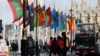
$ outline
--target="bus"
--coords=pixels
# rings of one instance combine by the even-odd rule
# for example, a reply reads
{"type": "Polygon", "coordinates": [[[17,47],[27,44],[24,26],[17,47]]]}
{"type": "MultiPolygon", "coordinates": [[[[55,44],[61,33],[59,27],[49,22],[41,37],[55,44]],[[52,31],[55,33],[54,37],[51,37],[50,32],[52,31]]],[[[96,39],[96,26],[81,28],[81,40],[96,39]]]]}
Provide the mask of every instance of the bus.
{"type": "Polygon", "coordinates": [[[96,50],[96,43],[97,39],[95,29],[95,24],[89,24],[83,23],[85,24],[77,24],[76,28],[75,41],[75,54],[80,56],[85,55],[87,55],[90,54],[88,55],[92,54],[96,54],[97,53],[96,50]]]}

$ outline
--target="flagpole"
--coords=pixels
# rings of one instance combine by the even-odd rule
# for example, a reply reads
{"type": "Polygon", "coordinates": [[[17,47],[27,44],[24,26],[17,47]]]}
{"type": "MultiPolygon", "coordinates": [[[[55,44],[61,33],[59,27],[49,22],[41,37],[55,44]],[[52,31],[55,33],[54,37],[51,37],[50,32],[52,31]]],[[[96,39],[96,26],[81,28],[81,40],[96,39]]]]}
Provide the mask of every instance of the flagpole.
{"type": "MultiPolygon", "coordinates": [[[[54,34],[55,36],[53,37],[56,37],[56,28],[54,28],[54,34]]],[[[55,5],[55,1],[54,4],[53,3],[54,6],[54,10],[56,6],[55,5]]]]}
{"type": "MultiPolygon", "coordinates": [[[[39,56],[38,46],[38,42],[37,31],[37,23],[36,26],[36,56],[39,56]]],[[[37,5],[38,7],[38,0],[36,0],[36,16],[37,20],[36,18],[36,24],[38,21],[37,22],[38,17],[37,19],[38,8],[37,5]]]]}
{"type": "Polygon", "coordinates": [[[26,17],[25,13],[26,1],[27,0],[23,0],[23,8],[24,6],[23,15],[23,30],[22,34],[23,36],[27,36],[27,32],[25,28],[25,17],[26,17]]]}

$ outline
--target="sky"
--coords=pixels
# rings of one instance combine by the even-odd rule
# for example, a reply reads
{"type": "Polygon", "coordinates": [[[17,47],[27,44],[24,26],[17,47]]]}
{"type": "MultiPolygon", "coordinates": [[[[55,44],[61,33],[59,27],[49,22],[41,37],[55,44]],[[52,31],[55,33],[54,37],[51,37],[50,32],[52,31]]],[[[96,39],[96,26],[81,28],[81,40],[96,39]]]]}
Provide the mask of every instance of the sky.
{"type": "MultiPolygon", "coordinates": [[[[4,20],[3,21],[4,26],[6,24],[11,24],[13,20],[13,15],[11,10],[7,2],[7,0],[0,0],[0,19],[4,20]]],[[[45,2],[44,2],[46,6],[47,9],[50,5],[51,8],[54,8],[54,6],[53,6],[55,2],[55,8],[56,6],[57,10],[65,11],[66,9],[70,9],[71,5],[71,0],[45,0],[45,2]]],[[[88,5],[92,7],[96,7],[97,3],[97,0],[86,0],[88,5]]],[[[81,4],[82,0],[77,0],[75,1],[79,4],[81,4]]],[[[41,0],[37,0],[41,2],[43,1],[41,0]]]]}

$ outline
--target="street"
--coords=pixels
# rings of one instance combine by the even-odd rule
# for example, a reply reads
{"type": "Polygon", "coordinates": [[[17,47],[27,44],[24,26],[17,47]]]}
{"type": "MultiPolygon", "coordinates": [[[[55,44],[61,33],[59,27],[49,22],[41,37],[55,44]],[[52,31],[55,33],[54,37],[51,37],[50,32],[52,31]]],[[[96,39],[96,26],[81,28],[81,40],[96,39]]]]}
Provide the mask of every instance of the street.
{"type": "MultiPolygon", "coordinates": [[[[40,56],[49,56],[49,54],[45,53],[40,53],[40,56]]],[[[69,51],[67,55],[70,56],[76,56],[74,52],[72,55],[69,51]]],[[[21,56],[21,54],[17,54],[17,56],[21,56]]],[[[35,54],[34,56],[36,56],[35,54]]],[[[11,54],[11,56],[12,56],[12,55],[11,54]]]]}

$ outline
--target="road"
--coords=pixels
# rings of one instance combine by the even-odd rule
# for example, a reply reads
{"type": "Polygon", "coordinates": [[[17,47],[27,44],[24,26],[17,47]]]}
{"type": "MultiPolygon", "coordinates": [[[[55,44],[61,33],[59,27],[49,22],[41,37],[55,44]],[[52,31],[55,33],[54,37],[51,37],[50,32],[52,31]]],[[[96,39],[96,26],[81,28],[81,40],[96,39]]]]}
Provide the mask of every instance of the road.
{"type": "MultiPolygon", "coordinates": [[[[40,53],[40,56],[49,56],[49,54],[45,53],[40,53]]],[[[74,52],[72,55],[69,51],[67,55],[70,56],[76,56],[74,52]]],[[[21,56],[19,53],[17,56],[21,56]]],[[[12,54],[11,56],[13,56],[12,54]]],[[[35,54],[34,56],[36,56],[35,54]]]]}

